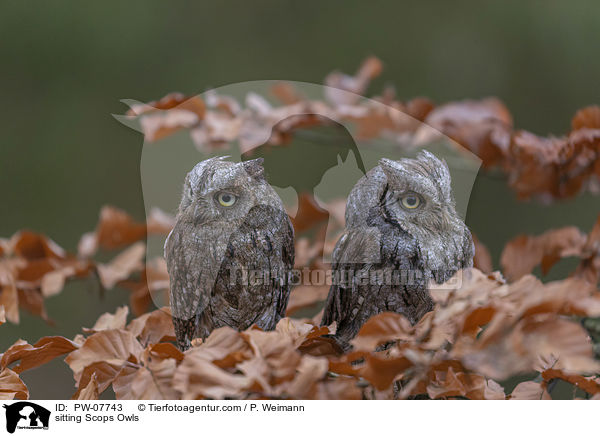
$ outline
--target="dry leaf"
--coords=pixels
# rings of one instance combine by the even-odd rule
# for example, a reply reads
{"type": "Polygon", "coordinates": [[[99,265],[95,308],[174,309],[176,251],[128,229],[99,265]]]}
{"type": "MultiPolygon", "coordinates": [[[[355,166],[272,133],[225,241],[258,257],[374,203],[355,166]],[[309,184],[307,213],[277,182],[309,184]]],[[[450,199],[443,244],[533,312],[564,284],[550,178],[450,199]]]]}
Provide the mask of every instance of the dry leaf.
{"type": "Polygon", "coordinates": [[[414,332],[410,322],[401,314],[389,312],[384,312],[370,318],[361,328],[357,335],[351,342],[355,349],[362,350],[373,351],[378,346],[390,341],[400,340],[405,341],[410,341],[414,332]]]}
{"type": "Polygon", "coordinates": [[[600,129],[600,106],[595,105],[583,108],[577,111],[572,120],[571,123],[572,130],[576,130],[584,128],[595,129],[600,129]]]}
{"type": "Polygon", "coordinates": [[[94,333],[103,330],[120,329],[124,329],[127,323],[127,318],[129,311],[128,306],[123,306],[116,310],[115,314],[106,313],[100,316],[92,328],[83,328],[84,333],[94,333]]]}
{"type": "Polygon", "coordinates": [[[105,330],[96,333],[87,338],[82,346],[68,355],[65,360],[73,372],[76,380],[79,380],[84,369],[89,365],[100,362],[105,362],[112,365],[122,366],[137,363],[143,348],[131,332],[124,330],[105,330]]]}
{"type": "Polygon", "coordinates": [[[80,390],[76,396],[71,399],[78,400],[98,400],[99,396],[97,379],[95,373],[93,373],[90,380],[84,388],[80,390]]]}
{"type": "Polygon", "coordinates": [[[163,341],[175,340],[175,333],[171,315],[170,308],[162,308],[149,313],[145,314],[140,317],[135,319],[127,326],[127,330],[139,339],[140,343],[145,345],[150,344],[154,344],[163,341]]]}
{"type": "Polygon", "coordinates": [[[586,236],[575,227],[566,227],[561,229],[549,231],[539,236],[535,237],[523,235],[511,240],[505,247],[502,253],[500,262],[507,277],[512,280],[516,280],[527,274],[531,273],[537,265],[541,265],[543,273],[547,273],[549,270],[560,258],[579,255],[586,240],[586,236]]]}
{"type": "Polygon", "coordinates": [[[492,261],[490,253],[486,246],[473,234],[473,241],[475,248],[475,254],[473,260],[473,266],[478,269],[485,273],[492,273],[493,269],[492,261]]]}
{"type": "Polygon", "coordinates": [[[142,261],[145,255],[145,244],[142,242],[138,242],[125,250],[111,261],[107,264],[99,264],[97,267],[99,277],[102,284],[105,289],[111,289],[120,281],[129,277],[131,273],[142,268],[142,261]]]}
{"type": "Polygon", "coordinates": [[[552,399],[546,389],[542,384],[532,381],[526,381],[518,384],[513,390],[511,394],[509,399],[514,400],[550,400],[552,399]]]}
{"type": "Polygon", "coordinates": [[[5,367],[0,373],[0,400],[11,400],[16,399],[21,400],[25,400],[29,398],[29,393],[26,386],[15,372],[5,367]]]}
{"type": "Polygon", "coordinates": [[[221,399],[237,397],[251,386],[252,381],[244,375],[236,375],[220,368],[204,358],[200,353],[192,353],[186,353],[186,356],[173,377],[173,387],[182,394],[182,399],[197,399],[206,398],[221,399]]]}
{"type": "Polygon", "coordinates": [[[542,376],[546,382],[547,382],[553,379],[561,379],[592,395],[600,394],[600,379],[597,377],[585,377],[578,374],[569,373],[569,372],[557,369],[551,368],[543,371],[542,376]]]}
{"type": "Polygon", "coordinates": [[[12,368],[16,373],[20,373],[26,370],[37,367],[46,363],[61,355],[65,354],[77,349],[78,345],[74,342],[60,336],[50,336],[39,339],[33,346],[22,340],[17,340],[8,350],[1,355],[0,362],[0,368],[5,368],[14,363],[19,361],[21,362],[17,365],[12,368]]]}

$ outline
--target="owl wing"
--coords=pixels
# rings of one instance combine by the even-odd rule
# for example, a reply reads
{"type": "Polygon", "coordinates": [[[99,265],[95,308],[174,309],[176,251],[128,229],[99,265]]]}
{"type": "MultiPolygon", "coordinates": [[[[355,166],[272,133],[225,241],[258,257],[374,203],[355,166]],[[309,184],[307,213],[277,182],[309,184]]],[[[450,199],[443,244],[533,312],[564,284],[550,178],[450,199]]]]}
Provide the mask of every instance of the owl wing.
{"type": "Polygon", "coordinates": [[[197,230],[187,223],[177,223],[167,238],[164,251],[170,280],[170,301],[177,340],[182,349],[189,347],[189,343],[197,334],[198,319],[209,303],[210,296],[216,279],[216,272],[223,256],[224,247],[210,247],[208,243],[201,246],[197,242],[200,238],[197,230]]]}
{"type": "Polygon", "coordinates": [[[279,210],[269,205],[257,205],[251,209],[238,229],[233,232],[229,241],[227,254],[221,266],[209,307],[218,306],[218,313],[211,311],[209,318],[202,319],[213,325],[229,325],[244,329],[254,324],[266,330],[271,330],[285,313],[290,292],[289,274],[294,262],[293,230],[290,220],[284,210],[279,210]],[[243,277],[243,270],[250,274],[260,273],[258,281],[252,276],[243,277]]]}
{"type": "Polygon", "coordinates": [[[465,225],[465,230],[463,236],[463,249],[462,258],[460,264],[460,268],[471,268],[473,265],[473,259],[475,252],[474,244],[471,233],[465,225]]]}
{"type": "Polygon", "coordinates": [[[381,254],[380,246],[381,236],[379,229],[375,227],[354,227],[345,231],[337,243],[333,253],[332,274],[333,281],[324,310],[322,321],[321,325],[329,325],[335,321],[339,328],[347,319],[362,292],[359,285],[351,279],[359,272],[369,269],[368,265],[379,263],[381,254]]]}
{"type": "Polygon", "coordinates": [[[286,276],[282,277],[283,282],[279,287],[280,296],[278,303],[277,312],[280,318],[285,316],[291,290],[290,279],[291,270],[293,269],[295,260],[294,231],[292,224],[288,216],[283,211],[283,215],[281,222],[282,252],[281,262],[282,262],[286,276]]]}

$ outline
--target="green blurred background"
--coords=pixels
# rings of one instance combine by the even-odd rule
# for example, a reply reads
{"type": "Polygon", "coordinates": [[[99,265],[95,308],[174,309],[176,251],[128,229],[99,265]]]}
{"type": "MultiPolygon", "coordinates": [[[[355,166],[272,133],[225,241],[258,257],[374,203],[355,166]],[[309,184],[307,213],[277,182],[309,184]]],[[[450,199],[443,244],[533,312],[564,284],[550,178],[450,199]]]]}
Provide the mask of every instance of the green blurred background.
{"type": "MultiPolygon", "coordinates": [[[[126,2],[46,2],[4,1],[0,7],[0,87],[2,91],[0,143],[0,236],[7,237],[23,227],[44,233],[72,252],[82,234],[94,228],[102,204],[114,204],[142,220],[144,213],[139,166],[143,137],[110,117],[128,109],[118,101],[125,97],[148,102],[174,90],[193,95],[209,88],[246,80],[285,79],[319,83],[335,68],[352,74],[367,55],[377,55],[384,63],[385,71],[369,88],[372,94],[388,83],[394,84],[401,100],[424,95],[439,103],[458,99],[497,96],[511,109],[516,125],[542,135],[567,133],[573,113],[582,106],[600,103],[600,56],[600,3],[595,1],[556,1],[448,2],[336,1],[172,2],[131,0],[126,2]]],[[[574,224],[588,232],[600,208],[598,199],[588,194],[549,206],[517,201],[500,175],[480,174],[474,188],[466,222],[491,250],[496,268],[503,243],[520,233],[539,233],[553,227],[574,224]]],[[[53,327],[24,313],[20,326],[4,325],[0,330],[0,351],[19,338],[33,341],[44,335],[74,336],[82,326],[92,327],[98,315],[128,301],[128,292],[118,289],[101,294],[96,283],[91,279],[69,284],[63,293],[46,302],[53,327]]],[[[74,391],[70,369],[59,359],[48,366],[23,374],[33,398],[68,398],[74,391]]],[[[549,278],[563,277],[576,262],[566,259],[554,269],[549,278]]]]}

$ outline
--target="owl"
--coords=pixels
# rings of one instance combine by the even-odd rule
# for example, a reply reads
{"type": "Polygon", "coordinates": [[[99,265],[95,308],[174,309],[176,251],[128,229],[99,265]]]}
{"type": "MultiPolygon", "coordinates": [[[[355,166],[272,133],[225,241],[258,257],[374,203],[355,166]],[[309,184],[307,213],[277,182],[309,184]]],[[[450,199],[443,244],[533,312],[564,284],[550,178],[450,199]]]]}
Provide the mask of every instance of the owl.
{"type": "Polygon", "coordinates": [[[255,324],[264,330],[272,330],[285,312],[290,292],[290,275],[294,262],[294,231],[281,200],[265,179],[261,158],[237,163],[218,157],[200,162],[187,174],[174,228],[167,238],[164,249],[170,280],[170,302],[178,347],[183,350],[188,349],[193,338],[206,338],[213,329],[226,326],[241,330],[246,329],[255,324]]]}
{"type": "Polygon", "coordinates": [[[322,318],[322,326],[337,322],[336,338],[343,348],[349,348],[348,341],[354,337],[368,318],[381,312],[390,311],[402,314],[413,324],[434,307],[428,289],[430,279],[442,284],[460,269],[472,266],[474,248],[470,232],[456,211],[451,189],[451,177],[446,163],[427,151],[421,151],[415,159],[402,159],[398,161],[383,159],[356,184],[348,197],[345,214],[345,229],[334,250],[332,262],[332,283],[322,318]]]}

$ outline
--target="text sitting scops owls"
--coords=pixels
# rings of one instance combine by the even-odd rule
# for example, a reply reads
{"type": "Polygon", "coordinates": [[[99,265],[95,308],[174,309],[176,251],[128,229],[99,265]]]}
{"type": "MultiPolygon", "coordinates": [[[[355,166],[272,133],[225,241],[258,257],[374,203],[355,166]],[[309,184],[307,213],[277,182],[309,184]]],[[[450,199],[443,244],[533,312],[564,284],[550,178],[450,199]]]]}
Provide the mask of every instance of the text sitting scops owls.
{"type": "Polygon", "coordinates": [[[427,288],[430,278],[441,284],[455,274],[457,270],[472,266],[474,248],[470,232],[456,212],[451,190],[450,174],[446,164],[427,151],[421,151],[416,159],[402,159],[398,161],[384,159],[355,185],[348,198],[345,213],[346,227],[333,252],[333,281],[325,307],[322,324],[327,325],[337,321],[336,337],[346,349],[349,342],[371,316],[387,311],[403,314],[413,324],[434,307],[427,288]]]}
{"type": "Polygon", "coordinates": [[[176,218],[176,223],[165,244],[165,256],[170,279],[170,301],[178,346],[183,350],[189,348],[191,340],[196,337],[206,338],[213,329],[225,326],[243,330],[255,324],[264,330],[271,330],[284,315],[290,292],[289,275],[294,263],[293,228],[279,197],[265,179],[261,158],[236,164],[220,157],[206,160],[197,164],[186,176],[182,197],[176,218]]]}

